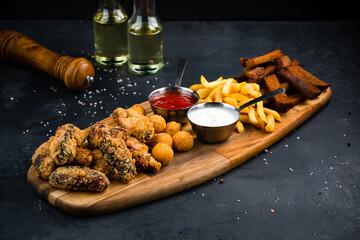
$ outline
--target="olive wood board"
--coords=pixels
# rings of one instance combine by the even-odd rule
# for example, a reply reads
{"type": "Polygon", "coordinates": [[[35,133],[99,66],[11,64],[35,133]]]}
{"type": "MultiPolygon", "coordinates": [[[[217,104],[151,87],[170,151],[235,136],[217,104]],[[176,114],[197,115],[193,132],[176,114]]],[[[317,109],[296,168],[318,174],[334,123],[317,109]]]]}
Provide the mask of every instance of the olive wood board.
{"type": "MultiPolygon", "coordinates": [[[[33,167],[31,166],[28,171],[27,180],[32,189],[43,199],[56,208],[68,214],[85,216],[102,214],[134,206],[165,197],[193,187],[200,184],[217,177],[234,168],[270,146],[287,135],[323,107],[330,100],[332,93],[329,87],[319,96],[315,99],[306,101],[295,106],[285,114],[281,114],[282,122],[276,122],[274,131],[270,133],[265,132],[256,128],[251,125],[246,125],[243,133],[234,132],[230,138],[225,142],[214,144],[205,143],[195,139],[195,145],[189,152],[175,152],[174,158],[169,164],[162,167],[158,173],[140,173],[129,183],[125,184],[116,179],[110,179],[112,185],[102,193],[86,191],[72,191],[53,188],[47,181],[37,176],[33,167]]],[[[140,103],[145,109],[148,114],[152,114],[151,108],[148,102],[140,103]]],[[[110,117],[99,122],[115,126],[114,120],[110,117]]],[[[189,123],[184,126],[185,130],[191,131],[191,127],[189,123]]]]}

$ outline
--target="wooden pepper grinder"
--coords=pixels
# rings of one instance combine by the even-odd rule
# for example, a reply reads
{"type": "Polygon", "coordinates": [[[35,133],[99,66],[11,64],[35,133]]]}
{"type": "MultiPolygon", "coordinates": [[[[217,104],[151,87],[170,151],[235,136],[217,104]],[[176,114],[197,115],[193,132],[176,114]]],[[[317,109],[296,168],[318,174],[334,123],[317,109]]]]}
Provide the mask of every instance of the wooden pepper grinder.
{"type": "Polygon", "coordinates": [[[89,87],[94,81],[94,77],[95,73],[93,65],[86,58],[73,58],[69,56],[63,56],[47,49],[27,36],[13,30],[8,29],[0,31],[0,59],[27,67],[34,68],[43,71],[60,80],[63,81],[68,88],[73,91],[82,91],[89,87]]]}

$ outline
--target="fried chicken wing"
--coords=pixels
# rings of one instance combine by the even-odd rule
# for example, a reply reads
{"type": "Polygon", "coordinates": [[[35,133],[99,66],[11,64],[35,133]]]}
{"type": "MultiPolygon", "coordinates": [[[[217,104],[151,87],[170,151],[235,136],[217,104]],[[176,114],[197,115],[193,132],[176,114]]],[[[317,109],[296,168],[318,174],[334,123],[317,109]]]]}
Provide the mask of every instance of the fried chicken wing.
{"type": "Polygon", "coordinates": [[[72,163],[72,164],[84,166],[88,166],[92,163],[93,159],[93,154],[91,150],[77,146],[76,149],[76,154],[74,159],[72,163]]]}
{"type": "Polygon", "coordinates": [[[115,122],[121,127],[129,130],[131,135],[135,137],[142,142],[146,143],[152,140],[154,133],[154,129],[153,125],[149,120],[147,116],[142,115],[135,111],[131,109],[126,110],[122,108],[118,108],[113,111],[112,115],[115,122]]]}
{"type": "Polygon", "coordinates": [[[132,156],[135,160],[135,163],[137,170],[144,171],[151,171],[156,172],[160,170],[161,166],[162,166],[160,162],[156,161],[148,151],[149,151],[149,149],[147,145],[141,142],[137,139],[133,137],[129,137],[126,141],[126,144],[132,154],[132,156]]]}
{"type": "Polygon", "coordinates": [[[54,171],[55,167],[55,163],[53,159],[49,156],[49,152],[50,140],[46,142],[39,146],[32,157],[32,164],[38,176],[39,176],[45,179],[48,179],[51,173],[54,171]]]}
{"type": "Polygon", "coordinates": [[[49,183],[54,187],[62,189],[71,190],[85,190],[96,191],[100,192],[103,191],[110,186],[110,182],[108,178],[102,172],[91,169],[89,167],[73,166],[68,166],[64,167],[59,167],[54,171],[51,174],[49,178],[49,183]]]}
{"type": "Polygon", "coordinates": [[[99,148],[101,142],[107,138],[119,138],[126,139],[130,136],[130,132],[126,129],[121,128],[117,127],[111,127],[105,124],[99,123],[95,123],[97,124],[92,125],[90,129],[88,137],[88,141],[90,145],[90,147],[95,148],[99,148]]]}
{"type": "Polygon", "coordinates": [[[104,173],[105,175],[109,177],[112,172],[112,171],[106,160],[100,150],[100,149],[97,148],[92,151],[93,153],[93,159],[91,167],[92,169],[97,170],[104,173]]]}
{"type": "Polygon", "coordinates": [[[84,135],[80,129],[71,124],[65,124],[56,129],[55,136],[50,137],[48,141],[44,143],[37,149],[32,157],[32,163],[38,175],[44,179],[48,179],[52,171],[58,166],[75,164],[84,166],[88,166],[92,161],[92,152],[86,148],[82,147],[86,140],[86,135],[84,135]]]}
{"type": "Polygon", "coordinates": [[[106,161],[111,168],[115,175],[119,177],[122,182],[126,183],[132,180],[135,176],[137,172],[136,171],[135,162],[132,158],[131,154],[125,143],[125,140],[128,136],[128,131],[120,128],[112,128],[104,124],[95,124],[90,128],[90,133],[88,137],[89,144],[93,147],[98,147],[106,160],[106,161]]]}
{"type": "Polygon", "coordinates": [[[72,124],[66,124],[57,128],[55,135],[50,143],[49,151],[50,157],[54,159],[57,165],[62,165],[69,164],[74,161],[75,156],[76,158],[77,151],[86,139],[82,135],[81,130],[76,127],[72,124]]]}

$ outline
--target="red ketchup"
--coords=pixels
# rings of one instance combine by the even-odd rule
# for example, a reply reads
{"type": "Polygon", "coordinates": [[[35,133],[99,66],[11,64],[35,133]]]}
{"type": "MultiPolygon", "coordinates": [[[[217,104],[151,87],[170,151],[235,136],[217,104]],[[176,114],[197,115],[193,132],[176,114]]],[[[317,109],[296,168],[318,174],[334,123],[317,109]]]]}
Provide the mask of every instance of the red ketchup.
{"type": "Polygon", "coordinates": [[[152,105],[157,107],[170,110],[174,110],[186,108],[191,106],[195,104],[197,100],[193,99],[190,95],[179,93],[181,92],[175,91],[173,92],[164,93],[160,94],[156,94],[153,98],[152,96],[151,103],[152,105]]]}

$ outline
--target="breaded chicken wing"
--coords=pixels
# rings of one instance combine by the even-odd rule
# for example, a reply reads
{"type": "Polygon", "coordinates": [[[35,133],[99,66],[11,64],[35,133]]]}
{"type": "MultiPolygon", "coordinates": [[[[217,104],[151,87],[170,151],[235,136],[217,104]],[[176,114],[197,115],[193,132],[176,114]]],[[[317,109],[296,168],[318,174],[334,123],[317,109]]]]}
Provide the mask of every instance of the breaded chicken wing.
{"type": "Polygon", "coordinates": [[[135,160],[135,163],[137,170],[142,171],[150,171],[155,172],[159,171],[161,167],[161,163],[155,160],[149,152],[148,153],[149,149],[147,145],[141,142],[137,139],[133,137],[129,137],[126,141],[126,144],[132,154],[132,156],[135,160]]]}
{"type": "Polygon", "coordinates": [[[152,140],[154,133],[154,129],[153,125],[149,120],[147,116],[142,115],[135,111],[131,109],[126,110],[122,108],[118,108],[113,111],[112,115],[114,120],[119,126],[128,130],[129,130],[131,135],[135,137],[142,142],[146,143],[152,140]]]}
{"type": "Polygon", "coordinates": [[[76,156],[77,152],[77,148],[80,148],[85,140],[81,134],[81,130],[76,127],[72,124],[66,124],[57,128],[55,135],[52,139],[50,143],[49,150],[50,157],[54,159],[55,163],[58,165],[62,165],[69,164],[73,161],[76,156]]]}
{"type": "Polygon", "coordinates": [[[56,166],[76,164],[78,165],[87,166],[92,162],[92,151],[82,147],[82,145],[86,140],[86,135],[83,135],[82,131],[73,125],[71,124],[65,124],[57,129],[54,136],[50,137],[48,141],[44,143],[37,149],[32,157],[32,163],[38,175],[43,178],[47,179],[56,166]]]}
{"type": "Polygon", "coordinates": [[[54,159],[51,158],[49,154],[49,148],[51,140],[51,139],[39,146],[32,157],[32,164],[38,176],[39,176],[45,179],[48,179],[50,175],[54,170],[55,168],[55,164],[54,159]]]}
{"type": "Polygon", "coordinates": [[[120,128],[112,128],[104,124],[95,124],[91,127],[88,139],[89,142],[92,147],[98,147],[106,160],[106,161],[111,168],[115,175],[119,177],[122,182],[126,183],[132,180],[135,176],[137,172],[136,171],[135,162],[132,158],[131,154],[125,143],[124,138],[128,136],[128,131],[124,130],[120,128]]]}
{"type": "Polygon", "coordinates": [[[106,188],[110,186],[110,182],[108,178],[102,173],[98,171],[88,168],[90,167],[72,166],[67,166],[65,167],[59,167],[54,171],[51,174],[49,178],[49,183],[54,187],[69,190],[85,190],[96,191],[100,192],[105,190],[106,188]]]}
{"type": "Polygon", "coordinates": [[[106,160],[100,150],[100,149],[97,148],[92,151],[93,153],[93,160],[91,166],[92,169],[97,170],[103,173],[107,176],[109,177],[111,175],[112,171],[106,160]]]}

